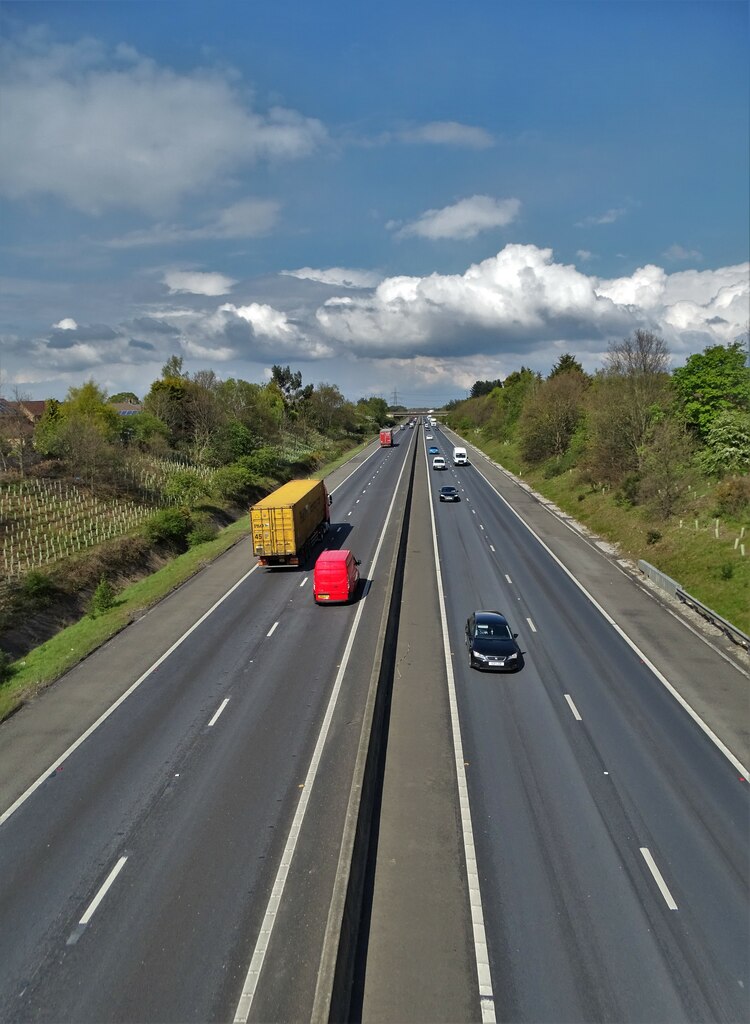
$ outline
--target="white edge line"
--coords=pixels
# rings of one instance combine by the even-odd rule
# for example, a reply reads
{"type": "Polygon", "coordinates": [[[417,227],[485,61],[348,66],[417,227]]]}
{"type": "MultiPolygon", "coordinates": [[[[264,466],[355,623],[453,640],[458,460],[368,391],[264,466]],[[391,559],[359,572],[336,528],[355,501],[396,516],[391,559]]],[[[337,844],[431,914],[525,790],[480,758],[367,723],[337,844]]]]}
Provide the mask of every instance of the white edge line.
{"type": "Polygon", "coordinates": [[[569,694],[563,694],[576,720],[582,721],[581,716],[572,698],[569,694]]]}
{"type": "Polygon", "coordinates": [[[134,692],[224,601],[259,567],[257,562],[179,638],[90,726],[36,779],[0,817],[0,826],[6,822],[11,816],[62,763],[134,692]]]}
{"type": "Polygon", "coordinates": [[[277,628],[279,624],[279,623],[278,619],[271,627],[269,631],[267,632],[266,636],[269,637],[274,633],[277,628]]]}
{"type": "Polygon", "coordinates": [[[678,907],[669,890],[648,848],[641,847],[640,851],[646,862],[669,909],[677,911],[678,907]]]}
{"type": "Polygon", "coordinates": [[[572,573],[533,529],[494,486],[477,466],[477,471],[510,511],[531,534],[574,584],[586,597],[602,616],[634,652],[690,716],[742,776],[746,779],[750,779],[750,772],[719,738],[646,655],[572,573]]]}
{"type": "Polygon", "coordinates": [[[229,698],[225,698],[221,704],[212,717],[208,724],[209,728],[213,727],[216,722],[224,710],[229,702],[229,698]]]}
{"type": "Polygon", "coordinates": [[[111,886],[122,869],[127,860],[127,856],[122,856],[112,869],[96,895],[81,918],[79,924],[84,926],[87,925],[111,886]]]}
{"type": "MultiPolygon", "coordinates": [[[[268,902],[234,1017],[234,1024],[245,1024],[249,1016],[286,882],[316,777],[317,772],[358,628],[364,609],[369,587],[360,600],[333,687],[300,796],[268,902]]],[[[408,459],[404,459],[377,547],[368,574],[369,580],[373,576],[408,459]]]]}
{"type": "MultiPolygon", "coordinates": [[[[458,711],[458,704],[452,664],[451,648],[439,558],[434,505],[432,494],[428,491],[432,530],[434,556],[439,603],[443,635],[444,659],[446,671],[461,818],[468,891],[471,911],[474,947],[482,1020],[483,1024],[495,1024],[496,1015],[479,879],[479,873],[476,860],[474,839],[458,711]]],[[[429,470],[427,466],[428,490],[430,479],[429,470]]]]}

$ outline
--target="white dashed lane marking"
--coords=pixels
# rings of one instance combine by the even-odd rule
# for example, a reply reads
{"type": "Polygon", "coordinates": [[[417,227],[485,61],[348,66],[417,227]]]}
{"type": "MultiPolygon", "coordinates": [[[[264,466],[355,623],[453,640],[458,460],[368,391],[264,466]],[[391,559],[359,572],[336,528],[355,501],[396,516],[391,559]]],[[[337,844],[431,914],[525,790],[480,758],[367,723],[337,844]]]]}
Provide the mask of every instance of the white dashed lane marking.
{"type": "Polygon", "coordinates": [[[537,632],[536,628],[531,618],[527,617],[527,621],[530,627],[533,632],[537,632]]]}
{"type": "Polygon", "coordinates": [[[582,719],[580,714],[570,695],[568,694],[563,694],[574,716],[577,721],[581,721],[582,719]]]}
{"type": "Polygon", "coordinates": [[[216,722],[226,707],[229,702],[229,698],[225,698],[209,722],[208,725],[209,728],[213,727],[216,722]]]}
{"type": "Polygon", "coordinates": [[[648,848],[640,848],[640,851],[650,870],[669,909],[674,910],[678,909],[677,905],[670,892],[648,848]]]}
{"type": "Polygon", "coordinates": [[[276,621],[266,635],[269,637],[274,633],[277,628],[280,622],[276,621]]]}

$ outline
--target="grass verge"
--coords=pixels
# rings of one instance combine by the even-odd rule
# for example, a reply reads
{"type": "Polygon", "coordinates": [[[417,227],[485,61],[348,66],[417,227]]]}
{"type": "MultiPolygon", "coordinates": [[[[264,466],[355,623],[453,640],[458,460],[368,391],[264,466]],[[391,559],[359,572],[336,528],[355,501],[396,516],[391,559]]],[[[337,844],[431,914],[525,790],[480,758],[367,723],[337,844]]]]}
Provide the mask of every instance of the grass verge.
{"type": "Polygon", "coordinates": [[[712,489],[692,499],[690,510],[664,520],[650,517],[644,508],[618,505],[612,492],[593,489],[579,481],[575,470],[547,478],[542,468],[531,469],[522,464],[514,445],[485,439],[479,431],[470,435],[471,442],[493,460],[514,474],[598,536],[616,545],[623,556],[635,561],[644,559],[679,582],[683,589],[744,632],[750,635],[750,524],[745,520],[721,518],[717,529],[713,511],[714,499],[712,489]],[[746,557],[742,556],[740,543],[745,543],[746,557]]]}
{"type": "Polygon", "coordinates": [[[157,572],[125,588],[118,594],[113,608],[93,618],[88,616],[66,628],[10,666],[10,678],[0,686],[0,721],[7,717],[24,702],[45,688],[172,591],[249,533],[249,522],[244,518],[222,529],[218,537],[176,557],[157,572]]]}
{"type": "MultiPolygon", "coordinates": [[[[222,529],[217,537],[176,557],[158,571],[128,586],[118,593],[114,607],[94,618],[86,617],[66,628],[19,660],[11,663],[7,680],[0,685],[0,721],[8,717],[24,703],[44,689],[204,567],[250,533],[249,517],[244,517],[222,529]]],[[[371,440],[347,452],[314,474],[315,478],[322,479],[363,450],[371,440]]]]}

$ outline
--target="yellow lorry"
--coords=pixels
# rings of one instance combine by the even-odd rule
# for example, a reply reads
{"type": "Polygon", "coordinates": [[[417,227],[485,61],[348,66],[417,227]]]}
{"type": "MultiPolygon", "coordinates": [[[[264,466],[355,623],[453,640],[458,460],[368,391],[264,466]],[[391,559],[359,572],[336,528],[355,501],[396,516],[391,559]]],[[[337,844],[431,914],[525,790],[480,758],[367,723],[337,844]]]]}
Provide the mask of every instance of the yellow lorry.
{"type": "Polygon", "coordinates": [[[250,514],[252,531],[253,553],[258,557],[260,565],[271,567],[275,566],[298,565],[303,561],[309,550],[328,530],[332,500],[328,494],[324,482],[310,479],[302,479],[288,482],[251,507],[250,514]]]}

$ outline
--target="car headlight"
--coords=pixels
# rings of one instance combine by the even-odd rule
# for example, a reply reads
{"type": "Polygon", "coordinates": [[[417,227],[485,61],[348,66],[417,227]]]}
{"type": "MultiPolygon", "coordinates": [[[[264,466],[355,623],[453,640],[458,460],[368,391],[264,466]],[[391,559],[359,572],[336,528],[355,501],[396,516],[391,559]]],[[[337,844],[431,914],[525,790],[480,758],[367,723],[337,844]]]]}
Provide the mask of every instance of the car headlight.
{"type": "Polygon", "coordinates": [[[506,656],[506,661],[509,660],[513,660],[518,658],[518,651],[506,656]]]}
{"type": "Polygon", "coordinates": [[[473,654],[476,659],[482,661],[486,661],[488,660],[487,656],[481,653],[474,651],[473,654]]]}

